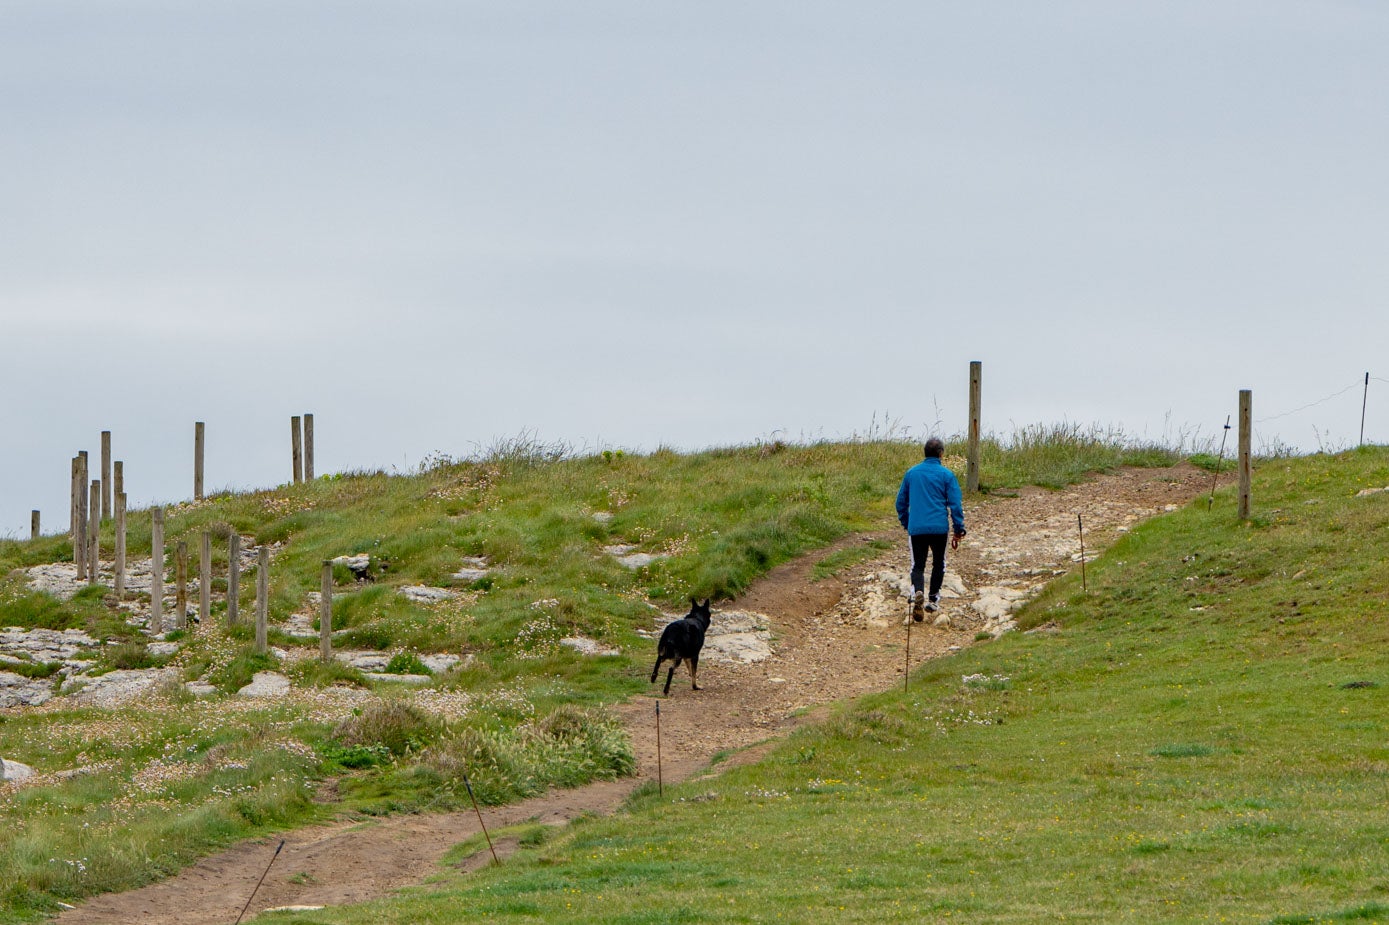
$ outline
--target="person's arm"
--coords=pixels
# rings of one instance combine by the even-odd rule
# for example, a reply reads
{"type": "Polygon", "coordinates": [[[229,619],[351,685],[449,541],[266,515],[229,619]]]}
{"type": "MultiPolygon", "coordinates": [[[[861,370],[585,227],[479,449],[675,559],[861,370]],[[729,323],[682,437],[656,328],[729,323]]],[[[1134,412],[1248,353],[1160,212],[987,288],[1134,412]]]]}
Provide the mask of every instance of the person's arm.
{"type": "Polygon", "coordinates": [[[962,493],[958,482],[952,475],[948,489],[948,507],[953,526],[954,536],[958,539],[966,534],[962,504],[962,493]]]}
{"type": "Polygon", "coordinates": [[[903,480],[896,499],[896,508],[900,522],[904,530],[908,528],[909,498],[908,479],[904,475],[903,480]]]}

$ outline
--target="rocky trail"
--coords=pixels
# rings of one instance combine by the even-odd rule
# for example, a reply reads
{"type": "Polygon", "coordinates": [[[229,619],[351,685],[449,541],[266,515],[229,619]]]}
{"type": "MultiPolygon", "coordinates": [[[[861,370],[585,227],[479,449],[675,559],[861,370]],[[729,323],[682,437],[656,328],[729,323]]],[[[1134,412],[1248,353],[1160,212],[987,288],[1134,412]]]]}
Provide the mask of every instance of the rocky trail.
{"type": "MultiPolygon", "coordinates": [[[[736,601],[716,610],[700,673],[702,691],[692,692],[685,669],[677,671],[670,698],[661,698],[663,775],[670,783],[709,773],[715,755],[734,753],[715,768],[754,759],[766,744],[817,713],[814,708],[902,682],[907,554],[901,531],[893,529],[847,537],[836,545],[773,570],[736,601]],[[813,581],[814,565],[831,553],[866,543],[872,553],[834,577],[813,581]]],[[[918,624],[912,632],[912,665],[971,644],[982,631],[995,636],[1012,629],[1010,613],[1056,575],[1077,566],[1076,514],[1084,516],[1087,552],[1100,551],[1134,523],[1187,502],[1211,487],[1209,474],[1185,465],[1173,468],[1122,470],[1058,492],[1032,488],[972,505],[966,512],[970,534],[951,556],[941,625],[918,624]]],[[[478,832],[476,816],[469,812],[340,821],[286,832],[284,849],[257,894],[251,911],[290,906],[321,906],[363,901],[430,877],[449,848],[478,832]]],[[[65,925],[84,923],[224,923],[235,918],[269,862],[280,838],[247,842],[203,860],[168,880],[137,890],[98,897],[57,917],[65,925]]],[[[640,783],[656,778],[655,697],[647,695],[617,708],[630,730],[638,759],[637,777],[553,793],[483,813],[490,830],[532,819],[559,826],[582,814],[613,812],[640,783]]],[[[499,851],[513,850],[515,844],[501,841],[499,851]]],[[[483,861],[476,857],[462,866],[471,869],[483,861]]]]}

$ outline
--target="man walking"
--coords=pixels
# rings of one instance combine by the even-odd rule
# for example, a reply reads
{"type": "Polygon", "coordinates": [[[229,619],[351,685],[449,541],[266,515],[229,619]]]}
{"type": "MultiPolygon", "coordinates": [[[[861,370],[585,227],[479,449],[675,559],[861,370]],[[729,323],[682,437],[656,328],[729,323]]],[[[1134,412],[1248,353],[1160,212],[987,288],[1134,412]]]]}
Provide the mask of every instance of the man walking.
{"type": "Polygon", "coordinates": [[[924,443],[924,461],[905,472],[896,500],[896,508],[902,525],[909,535],[912,557],[911,582],[913,589],[912,620],[922,622],[925,612],[935,612],[939,606],[939,595],[944,575],[946,543],[953,527],[952,549],[957,549],[960,538],[966,535],[960,486],[955,476],[942,462],[944,443],[934,436],[924,443]],[[933,557],[928,599],[923,601],[924,570],[928,553],[933,557]]]}

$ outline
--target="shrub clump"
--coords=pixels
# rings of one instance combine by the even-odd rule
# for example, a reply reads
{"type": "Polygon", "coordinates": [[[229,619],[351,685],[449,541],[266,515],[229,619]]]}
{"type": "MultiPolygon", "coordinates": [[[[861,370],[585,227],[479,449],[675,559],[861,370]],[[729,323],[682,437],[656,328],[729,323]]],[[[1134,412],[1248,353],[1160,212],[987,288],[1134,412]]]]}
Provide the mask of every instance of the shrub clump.
{"type": "Polygon", "coordinates": [[[424,711],[402,700],[387,699],[374,702],[341,722],[334,731],[333,738],[343,746],[383,747],[394,757],[422,750],[440,735],[441,722],[424,711]]]}
{"type": "Polygon", "coordinates": [[[574,787],[596,779],[612,779],[633,774],[636,766],[635,756],[619,721],[606,711],[588,710],[566,704],[540,720],[511,731],[465,727],[448,735],[423,752],[420,763],[460,790],[465,772],[479,802],[491,804],[532,796],[552,786],[574,787]]]}

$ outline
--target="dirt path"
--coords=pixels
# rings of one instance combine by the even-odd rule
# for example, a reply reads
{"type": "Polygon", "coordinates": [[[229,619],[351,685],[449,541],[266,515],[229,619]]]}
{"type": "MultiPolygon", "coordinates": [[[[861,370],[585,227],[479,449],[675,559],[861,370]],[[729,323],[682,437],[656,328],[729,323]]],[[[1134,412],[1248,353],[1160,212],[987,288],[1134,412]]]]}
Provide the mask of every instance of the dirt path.
{"type": "MultiPolygon", "coordinates": [[[[752,760],[762,749],[748,748],[778,737],[823,705],[902,682],[904,603],[894,589],[909,566],[902,534],[893,524],[879,532],[852,536],[830,548],[776,568],[723,610],[753,611],[767,616],[774,638],[772,658],[752,664],[701,664],[702,692],[691,692],[687,675],[678,671],[670,698],[661,700],[663,774],[667,783],[687,779],[707,768],[715,754],[742,749],[728,763],[752,760]],[[831,579],[811,581],[813,566],[832,551],[884,539],[893,545],[831,579]]],[[[1010,498],[993,498],[968,510],[969,538],[948,560],[963,590],[945,603],[951,626],[918,625],[912,636],[912,664],[972,643],[977,632],[1002,625],[974,608],[994,593],[1022,597],[1076,564],[1076,513],[1084,517],[1088,552],[1102,549],[1131,524],[1197,496],[1210,487],[1209,474],[1186,466],[1171,469],[1121,471],[1060,492],[1029,488],[1010,498]]],[[[332,905],[363,901],[429,877],[448,848],[478,832],[476,817],[470,812],[347,821],[298,829],[284,835],[286,846],[256,896],[252,911],[291,905],[332,905]]],[[[220,925],[235,918],[273,854],[278,838],[245,843],[203,860],[174,877],[142,889],[100,896],[57,917],[63,925],[122,923],[220,925]]],[[[655,778],[654,697],[640,697],[618,709],[631,731],[638,760],[637,778],[556,792],[484,813],[489,829],[533,819],[559,825],[584,813],[612,813],[639,783],[655,778]]]]}

